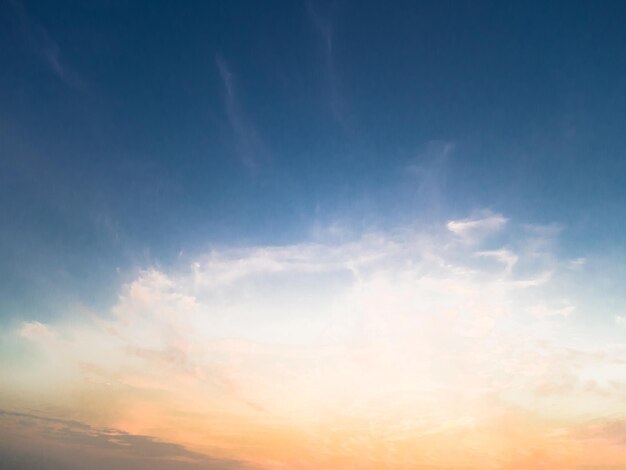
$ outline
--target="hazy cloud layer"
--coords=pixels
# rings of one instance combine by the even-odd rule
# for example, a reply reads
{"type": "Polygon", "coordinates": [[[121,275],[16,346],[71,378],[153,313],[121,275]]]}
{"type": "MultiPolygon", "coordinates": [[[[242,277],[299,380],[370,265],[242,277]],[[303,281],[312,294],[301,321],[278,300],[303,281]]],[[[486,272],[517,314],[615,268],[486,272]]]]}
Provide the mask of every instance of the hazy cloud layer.
{"type": "Polygon", "coordinates": [[[215,459],[188,450],[177,444],[160,441],[148,436],[130,434],[113,428],[96,428],[80,421],[53,418],[26,413],[0,411],[0,459],[3,469],[27,469],[47,470],[60,468],[67,469],[100,469],[121,468],[133,470],[137,469],[190,470],[230,470],[248,468],[236,461],[215,459]]]}
{"type": "MultiPolygon", "coordinates": [[[[71,408],[82,420],[186,445],[195,452],[235,456],[264,468],[349,468],[357,460],[360,468],[401,468],[418,459],[433,468],[462,465],[478,469],[487,458],[495,469],[531,468],[538,461],[550,462],[551,468],[570,468],[574,464],[626,462],[617,426],[589,428],[584,415],[607,417],[625,401],[625,344],[580,347],[577,338],[585,333],[585,311],[581,311],[570,259],[558,259],[558,229],[517,223],[500,214],[484,211],[470,217],[428,227],[418,225],[390,231],[373,231],[336,244],[308,243],[290,245],[216,249],[190,258],[187,266],[176,270],[146,269],[122,289],[116,304],[107,315],[84,312],[82,318],[66,323],[23,322],[13,339],[47,357],[17,373],[18,364],[5,364],[2,371],[15,392],[12,407],[45,403],[61,410],[71,408]],[[69,404],[67,396],[89,397],[69,404]],[[38,387],[58,392],[37,394],[38,387]]],[[[183,450],[123,434],[119,439],[176,453],[183,450]]],[[[586,267],[575,261],[576,270],[586,267]]]]}

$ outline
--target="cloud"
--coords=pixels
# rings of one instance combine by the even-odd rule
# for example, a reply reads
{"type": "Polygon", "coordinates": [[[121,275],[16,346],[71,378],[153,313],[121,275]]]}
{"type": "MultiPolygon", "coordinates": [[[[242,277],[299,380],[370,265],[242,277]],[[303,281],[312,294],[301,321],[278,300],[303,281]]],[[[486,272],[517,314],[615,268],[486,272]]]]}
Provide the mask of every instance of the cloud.
{"type": "Polygon", "coordinates": [[[559,463],[555,448],[574,448],[574,437],[555,443],[554,433],[559,426],[571,426],[580,414],[615,408],[622,365],[623,345],[585,350],[570,337],[577,338],[576,316],[568,314],[579,307],[567,259],[561,261],[537,233],[498,214],[483,212],[477,217],[457,220],[426,230],[417,225],[280,246],[216,247],[206,253],[180,257],[187,264],[176,269],[146,268],[122,288],[111,311],[49,324],[28,321],[15,333],[31,347],[45,349],[36,364],[24,362],[2,369],[14,410],[22,400],[65,417],[80,416],[82,421],[180,445],[194,452],[245,461],[266,468],[405,468],[426,452],[432,465],[450,469],[462,461],[477,469],[487,460],[503,462],[498,468],[534,468],[520,452],[518,461],[507,461],[515,446],[530,443],[559,463]],[[543,420],[557,411],[563,422],[543,420]],[[502,435],[502,429],[516,428],[515,435],[502,435]],[[55,391],[38,395],[35,390],[55,391]]]}
{"type": "MultiPolygon", "coordinates": [[[[307,0],[306,5],[307,13],[317,35],[321,45],[323,61],[323,69],[327,84],[329,106],[333,117],[340,126],[346,130],[350,128],[350,121],[346,107],[345,99],[341,91],[340,82],[336,64],[334,45],[334,26],[329,14],[328,16],[323,15],[318,9],[314,2],[307,0]]],[[[332,3],[331,9],[334,9],[336,3],[332,3]]]]}
{"type": "Polygon", "coordinates": [[[544,305],[534,305],[528,308],[527,310],[530,315],[537,317],[560,316],[569,316],[575,309],[574,305],[569,305],[567,301],[561,301],[561,305],[551,308],[544,305]]]}
{"type": "Polygon", "coordinates": [[[50,329],[49,327],[41,323],[36,321],[26,322],[21,326],[20,335],[25,338],[35,340],[39,340],[53,337],[54,333],[50,329]]]}
{"type": "Polygon", "coordinates": [[[508,219],[499,214],[491,214],[487,212],[483,216],[475,218],[470,218],[459,220],[452,220],[447,223],[447,228],[452,232],[461,238],[470,242],[474,242],[486,236],[499,231],[504,227],[508,219]]]}
{"type": "Polygon", "coordinates": [[[576,431],[576,435],[580,438],[585,440],[588,439],[607,441],[622,447],[626,450],[626,419],[605,419],[601,420],[594,420],[580,426],[576,431]]]}
{"type": "Polygon", "coordinates": [[[569,262],[569,267],[574,270],[576,270],[582,268],[587,263],[587,259],[583,257],[579,257],[579,258],[574,259],[569,262]]]}
{"type": "Polygon", "coordinates": [[[22,32],[26,40],[47,66],[48,70],[60,80],[67,85],[73,87],[83,87],[82,81],[78,75],[68,66],[62,58],[61,50],[58,44],[44,27],[33,19],[27,12],[21,1],[17,0],[11,0],[10,2],[21,27],[22,32]]]}
{"type": "Polygon", "coordinates": [[[216,66],[223,85],[223,98],[227,120],[233,134],[236,151],[243,165],[250,170],[256,168],[266,156],[267,151],[263,142],[260,137],[256,128],[245,113],[240,103],[236,85],[235,77],[231,70],[229,65],[221,55],[217,55],[215,59],[216,66]]]}
{"type": "Polygon", "coordinates": [[[475,254],[480,257],[491,258],[505,265],[506,272],[511,273],[514,267],[519,260],[519,256],[506,249],[497,249],[499,250],[484,251],[480,251],[475,254]]]}
{"type": "Polygon", "coordinates": [[[181,445],[161,441],[145,435],[135,435],[111,428],[97,428],[75,420],[60,419],[19,412],[0,411],[0,456],[4,468],[35,468],[44,470],[56,468],[77,469],[81,468],[102,469],[109,468],[175,470],[230,470],[248,468],[244,463],[232,460],[210,458],[205,455],[189,451],[181,445]]]}
{"type": "Polygon", "coordinates": [[[417,183],[416,194],[418,198],[417,202],[422,207],[431,211],[440,211],[443,205],[446,189],[448,167],[456,148],[456,143],[449,141],[435,140],[429,142],[423,151],[404,168],[407,174],[411,176],[412,184],[417,183]]]}

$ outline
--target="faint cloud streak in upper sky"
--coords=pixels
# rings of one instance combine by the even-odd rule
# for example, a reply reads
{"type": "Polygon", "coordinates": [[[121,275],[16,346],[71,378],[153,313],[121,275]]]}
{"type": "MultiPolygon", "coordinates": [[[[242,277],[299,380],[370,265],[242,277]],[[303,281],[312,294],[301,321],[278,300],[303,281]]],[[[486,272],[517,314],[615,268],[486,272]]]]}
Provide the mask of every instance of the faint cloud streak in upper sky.
{"type": "Polygon", "coordinates": [[[61,50],[58,44],[45,28],[31,17],[27,12],[23,4],[18,0],[9,0],[12,6],[19,23],[22,33],[27,41],[35,51],[42,59],[51,73],[68,86],[72,87],[81,88],[83,85],[82,81],[70,67],[63,61],[61,50]]]}
{"type": "Polygon", "coordinates": [[[261,139],[256,128],[250,121],[244,112],[239,101],[237,89],[236,90],[235,78],[228,64],[222,56],[218,54],[215,58],[216,66],[223,85],[223,100],[228,123],[231,130],[232,131],[237,154],[242,164],[249,170],[253,170],[257,168],[267,153],[264,144],[261,139]]]}
{"type": "MultiPolygon", "coordinates": [[[[314,3],[309,0],[306,3],[307,14],[321,43],[323,58],[323,70],[327,83],[329,104],[333,117],[341,126],[344,130],[350,128],[350,121],[347,113],[345,99],[341,92],[338,74],[336,64],[334,45],[334,30],[333,23],[330,16],[325,16],[319,12],[314,3]]],[[[336,7],[334,2],[330,7],[331,11],[336,7]]]]}

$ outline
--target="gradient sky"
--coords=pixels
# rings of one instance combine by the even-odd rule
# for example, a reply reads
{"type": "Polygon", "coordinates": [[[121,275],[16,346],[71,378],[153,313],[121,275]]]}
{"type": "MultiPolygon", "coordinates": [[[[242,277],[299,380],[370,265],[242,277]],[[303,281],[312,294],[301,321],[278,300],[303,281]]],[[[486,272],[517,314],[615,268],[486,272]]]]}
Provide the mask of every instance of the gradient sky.
{"type": "Polygon", "coordinates": [[[626,469],[626,104],[626,3],[615,1],[520,2],[312,1],[157,2],[0,0],[0,458],[12,468],[299,469],[626,469]]]}

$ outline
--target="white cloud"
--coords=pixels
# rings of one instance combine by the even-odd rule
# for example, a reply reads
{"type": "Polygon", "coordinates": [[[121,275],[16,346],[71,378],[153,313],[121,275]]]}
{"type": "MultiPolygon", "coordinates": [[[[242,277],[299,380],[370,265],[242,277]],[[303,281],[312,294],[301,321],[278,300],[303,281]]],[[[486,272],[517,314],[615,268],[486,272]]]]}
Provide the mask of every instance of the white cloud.
{"type": "Polygon", "coordinates": [[[505,265],[506,272],[510,273],[517,262],[519,258],[517,255],[506,249],[498,249],[500,250],[482,251],[478,252],[477,256],[483,257],[492,258],[501,263],[505,265]]]}
{"type": "MultiPolygon", "coordinates": [[[[470,429],[488,433],[492,416],[529,405],[537,412],[552,412],[551,391],[559,390],[564,415],[579,392],[589,399],[575,407],[577,413],[607,401],[594,387],[583,387],[583,371],[599,362],[608,369],[617,366],[614,353],[584,353],[563,342],[560,329],[573,319],[576,300],[563,297],[559,288],[569,279],[560,270],[568,267],[553,254],[529,249],[524,234],[507,237],[506,245],[494,247],[483,236],[498,231],[506,238],[515,227],[507,227],[505,216],[489,214],[479,218],[454,221],[427,233],[413,228],[374,232],[349,241],[217,249],[196,258],[183,270],[146,269],[123,288],[113,309],[92,323],[85,321],[53,325],[59,339],[56,364],[75,364],[76,383],[90,383],[76,392],[86,397],[102,386],[111,405],[107,412],[118,427],[132,420],[134,432],[148,432],[166,440],[172,437],[155,423],[168,423],[179,432],[179,423],[172,416],[198,417],[192,426],[210,434],[205,418],[219,413],[237,422],[224,433],[244,433],[270,421],[311,425],[325,418],[339,426],[357,423],[379,429],[381,434],[409,441],[415,436],[443,435],[470,429]],[[140,424],[128,417],[142,412],[140,424]],[[387,417],[403,416],[401,425],[387,417]],[[153,414],[151,421],[144,417],[146,408],[153,414]],[[156,395],[163,410],[154,408],[156,395]]],[[[28,339],[47,335],[53,328],[31,321],[23,326],[20,334],[28,339]]],[[[306,449],[324,447],[317,436],[306,435],[306,449]]],[[[241,437],[257,444],[258,432],[241,437]]],[[[435,452],[442,466],[446,466],[445,454],[435,452]]]]}
{"type": "Polygon", "coordinates": [[[488,235],[500,231],[509,220],[500,214],[490,214],[488,213],[483,216],[476,218],[470,218],[459,220],[452,220],[447,223],[447,228],[456,235],[468,241],[475,242],[488,235]]]}

